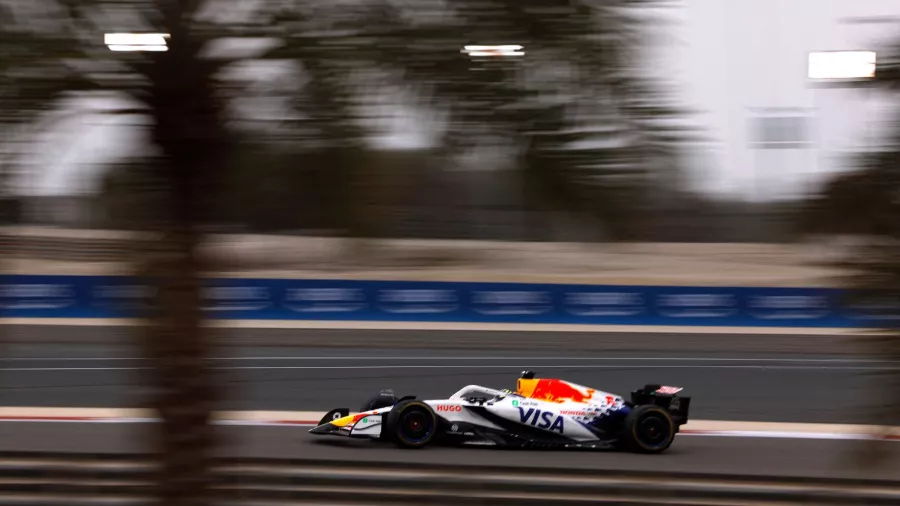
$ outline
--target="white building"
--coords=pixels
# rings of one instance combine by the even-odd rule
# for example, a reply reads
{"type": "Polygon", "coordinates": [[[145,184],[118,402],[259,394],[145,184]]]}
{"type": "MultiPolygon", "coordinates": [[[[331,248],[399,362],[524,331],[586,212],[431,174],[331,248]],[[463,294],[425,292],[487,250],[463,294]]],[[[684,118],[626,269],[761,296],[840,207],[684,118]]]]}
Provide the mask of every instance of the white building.
{"type": "Polygon", "coordinates": [[[713,146],[698,159],[696,181],[704,190],[753,198],[780,198],[794,196],[848,166],[841,156],[865,146],[879,135],[879,126],[890,114],[889,101],[880,94],[861,90],[813,88],[807,80],[808,54],[813,51],[879,49],[892,35],[900,39],[900,0],[675,0],[667,11],[677,20],[672,39],[659,53],[660,67],[675,78],[687,104],[701,110],[701,122],[715,141],[713,146]],[[780,125],[799,142],[780,149],[754,149],[754,128],[780,125]],[[795,121],[760,123],[754,119],[768,116],[786,116],[800,119],[795,121]]]}

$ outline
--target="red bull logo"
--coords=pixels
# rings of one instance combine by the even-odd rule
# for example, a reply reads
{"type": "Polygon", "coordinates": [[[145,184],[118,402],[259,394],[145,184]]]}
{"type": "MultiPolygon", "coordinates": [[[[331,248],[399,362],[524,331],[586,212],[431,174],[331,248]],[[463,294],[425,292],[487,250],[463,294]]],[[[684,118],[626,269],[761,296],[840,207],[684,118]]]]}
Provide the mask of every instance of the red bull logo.
{"type": "Polygon", "coordinates": [[[531,380],[519,380],[519,394],[531,398],[552,402],[586,402],[592,399],[595,390],[591,389],[586,389],[583,391],[562,380],[554,379],[535,379],[531,380]]]}

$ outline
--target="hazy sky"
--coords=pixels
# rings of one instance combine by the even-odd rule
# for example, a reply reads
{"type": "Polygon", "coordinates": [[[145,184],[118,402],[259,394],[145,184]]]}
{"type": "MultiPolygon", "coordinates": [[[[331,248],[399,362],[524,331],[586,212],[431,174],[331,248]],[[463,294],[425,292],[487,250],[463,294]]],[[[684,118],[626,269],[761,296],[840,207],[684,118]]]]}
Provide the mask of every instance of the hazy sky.
{"type": "MultiPolygon", "coordinates": [[[[878,16],[900,18],[900,0],[680,0],[678,8],[669,10],[678,22],[672,27],[671,42],[657,57],[657,68],[674,81],[686,105],[701,111],[698,122],[715,142],[693,157],[697,185],[704,190],[747,197],[761,194],[768,198],[794,193],[819,176],[840,169],[831,156],[862,144],[861,132],[875,131],[875,122],[884,117],[887,106],[878,96],[843,90],[813,90],[806,83],[807,57],[809,50],[870,49],[892,31],[900,35],[900,23],[873,25],[852,24],[840,21],[845,17],[878,16]],[[759,108],[806,108],[812,116],[818,110],[822,121],[813,124],[816,149],[803,151],[777,150],[762,152],[749,150],[748,123],[759,108]]],[[[143,142],[139,130],[125,127],[136,118],[86,114],[64,121],[49,120],[57,126],[43,135],[44,147],[30,162],[45,169],[28,181],[28,193],[57,194],[90,189],[95,181],[98,164],[128,155],[132,147],[143,142]]],[[[417,129],[424,119],[412,120],[409,115],[397,114],[386,122],[393,130],[379,139],[382,145],[407,147],[427,143],[430,136],[417,129]]],[[[90,101],[72,101],[67,108],[99,109],[117,106],[108,100],[95,99],[90,101]]]]}

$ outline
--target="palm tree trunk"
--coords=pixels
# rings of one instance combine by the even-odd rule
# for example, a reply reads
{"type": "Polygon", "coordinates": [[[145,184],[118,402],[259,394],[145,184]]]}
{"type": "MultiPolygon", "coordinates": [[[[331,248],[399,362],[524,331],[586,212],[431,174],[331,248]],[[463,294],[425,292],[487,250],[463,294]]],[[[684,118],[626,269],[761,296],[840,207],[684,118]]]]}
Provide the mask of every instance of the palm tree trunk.
{"type": "Polygon", "coordinates": [[[155,175],[162,187],[159,211],[154,228],[161,238],[147,255],[145,275],[156,289],[154,320],[147,328],[144,345],[153,365],[155,393],[152,404],[161,419],[155,437],[161,460],[158,502],[166,506],[194,506],[211,503],[210,464],[216,441],[216,434],[209,422],[217,395],[212,371],[206,366],[211,338],[202,325],[202,273],[208,272],[197,250],[201,235],[199,229],[209,199],[214,193],[211,182],[225,173],[227,143],[221,108],[215,97],[212,66],[198,56],[202,44],[192,38],[189,16],[183,2],[159,2],[165,30],[170,34],[169,51],[155,55],[144,71],[150,83],[148,103],[154,120],[152,137],[165,156],[155,175]]]}
{"type": "Polygon", "coordinates": [[[161,420],[154,435],[156,447],[161,459],[158,500],[165,505],[196,505],[208,503],[209,465],[215,441],[213,429],[209,422],[215,398],[214,382],[205,360],[210,348],[208,337],[201,324],[201,263],[195,252],[198,240],[196,232],[183,224],[174,224],[165,230],[163,238],[149,254],[146,262],[147,274],[156,288],[157,314],[145,331],[144,349],[154,366],[152,373],[155,391],[151,404],[161,420]]]}

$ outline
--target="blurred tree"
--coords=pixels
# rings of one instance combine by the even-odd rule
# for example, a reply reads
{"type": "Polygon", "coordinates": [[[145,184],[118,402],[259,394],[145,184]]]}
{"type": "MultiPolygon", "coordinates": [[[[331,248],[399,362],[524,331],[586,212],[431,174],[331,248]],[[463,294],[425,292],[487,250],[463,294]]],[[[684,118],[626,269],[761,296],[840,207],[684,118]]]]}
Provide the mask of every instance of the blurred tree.
{"type": "MultiPolygon", "coordinates": [[[[371,108],[385,97],[384,89],[409,90],[420,99],[388,99],[389,116],[399,110],[424,109],[446,118],[439,126],[421,124],[422,130],[438,130],[438,152],[444,167],[458,167],[461,156],[480,146],[493,145],[512,153],[521,184],[498,191],[519,192],[525,209],[549,211],[559,209],[598,216],[609,237],[636,237],[662,188],[670,187],[678,167],[677,149],[684,139],[683,112],[676,109],[661,83],[643,75],[648,43],[656,26],[651,7],[666,3],[658,0],[625,0],[556,2],[547,0],[462,0],[451,3],[422,0],[324,3],[305,0],[264,3],[255,23],[233,28],[236,33],[278,37],[282,44],[265,58],[295,62],[301,70],[294,108],[292,149],[316,150],[336,177],[330,197],[339,203],[350,236],[379,236],[388,230],[376,210],[389,200],[381,183],[391,169],[381,164],[371,145],[378,113],[371,108]],[[467,44],[523,44],[526,54],[521,58],[471,58],[461,51],[467,44]]],[[[452,179],[434,187],[439,196],[452,191],[452,179]]],[[[428,170],[415,177],[428,178],[428,170]]]]}
{"type": "Polygon", "coordinates": [[[152,118],[151,138],[161,151],[162,159],[152,166],[151,180],[160,183],[159,203],[150,226],[160,237],[146,252],[143,277],[156,287],[156,308],[144,341],[145,348],[153,364],[156,395],[151,404],[161,417],[158,441],[163,460],[158,499],[161,504],[172,505],[205,504],[211,501],[209,469],[215,437],[210,418],[217,396],[214,381],[205,360],[212,349],[208,334],[202,325],[202,273],[210,270],[198,253],[202,223],[229,156],[229,136],[225,127],[224,109],[216,90],[216,74],[226,62],[203,58],[201,54],[210,37],[193,26],[194,17],[204,1],[156,0],[148,5],[143,3],[145,18],[157,32],[168,34],[168,51],[145,53],[121,60],[141,78],[139,84],[128,90],[134,97],[146,104],[152,118]]]}
{"type": "MultiPolygon", "coordinates": [[[[40,19],[29,20],[28,10],[40,2],[5,0],[0,3],[0,227],[17,224],[21,216],[22,204],[14,188],[18,174],[14,171],[32,136],[28,135],[28,125],[44,112],[52,108],[54,104],[66,91],[82,87],[84,83],[78,74],[65,66],[62,59],[72,54],[70,50],[71,34],[65,22],[65,13],[60,9],[46,9],[40,19]]],[[[5,285],[5,276],[12,271],[7,262],[15,244],[15,236],[0,228],[0,286],[5,285]]],[[[0,346],[7,343],[6,325],[0,325],[0,346]]],[[[0,319],[3,315],[4,308],[0,306],[0,319]]]]}
{"type": "MultiPolygon", "coordinates": [[[[250,166],[259,167],[249,157],[261,155],[272,161],[274,153],[294,163],[279,163],[284,190],[318,186],[329,203],[330,221],[352,237],[390,236],[395,213],[386,215],[393,194],[386,184],[392,170],[383,151],[371,148],[384,117],[398,114],[390,110],[426,109],[436,112],[440,126],[420,125],[441,131],[433,167],[457,167],[461,156],[480,146],[498,146],[515,157],[510,165],[518,169],[519,183],[478,189],[498,202],[516,195],[529,216],[552,215],[561,210],[597,216],[606,236],[637,239],[647,232],[679,173],[678,152],[685,128],[677,123],[684,114],[673,107],[663,84],[644,76],[640,62],[646,62],[648,41],[655,37],[659,0],[581,0],[561,4],[547,0],[505,1],[465,0],[451,4],[426,0],[351,2],[334,3],[305,0],[258,2],[250,8],[225,0],[213,4],[223,10],[239,10],[225,22],[205,14],[193,24],[206,35],[277,37],[280,46],[265,57],[270,61],[292,61],[297,68],[292,104],[295,113],[279,121],[282,129],[241,150],[250,166]],[[512,42],[525,45],[525,58],[471,59],[460,51],[465,44],[512,42]],[[412,89],[419,102],[394,98],[385,102],[385,90],[412,89]]],[[[432,202],[460,200],[453,195],[470,192],[464,177],[439,177],[439,170],[420,170],[414,186],[432,202]]],[[[229,168],[231,186],[238,192],[269,185],[266,178],[248,178],[232,164],[229,168]]],[[[271,206],[272,198],[245,201],[248,206],[271,206]]],[[[559,223],[537,221],[535,231],[559,227],[559,223]]],[[[218,200],[233,211],[238,206],[218,200]]],[[[491,171],[489,162],[477,170],[491,171]]]]}
{"type": "Polygon", "coordinates": [[[14,173],[16,162],[26,149],[26,144],[32,139],[28,134],[28,125],[42,113],[54,107],[57,101],[65,92],[82,87],[84,83],[78,74],[64,65],[64,58],[73,54],[70,50],[72,35],[64,21],[65,14],[62,10],[47,9],[46,17],[37,22],[29,22],[26,2],[15,2],[8,0],[0,4],[0,89],[0,225],[7,225],[18,221],[21,206],[12,189],[19,174],[14,173]]]}
{"type": "Polygon", "coordinates": [[[252,205],[263,205],[259,212],[231,207],[230,212],[264,214],[266,207],[279,207],[289,215],[282,220],[287,223],[296,221],[290,217],[310,208],[298,194],[313,198],[325,225],[345,229],[351,237],[381,236],[371,202],[380,199],[376,190],[385,185],[363,188],[367,181],[380,181],[378,153],[366,143],[368,134],[357,106],[359,91],[354,85],[355,73],[373,63],[354,53],[357,44],[348,42],[365,29],[370,2],[332,4],[328,2],[295,0],[282,2],[263,2],[241,22],[212,28],[221,32],[241,36],[277,38],[279,45],[261,58],[271,63],[289,63],[292,67],[291,78],[301,84],[274,92],[275,98],[287,94],[288,100],[281,103],[294,112],[275,121],[280,126],[277,135],[264,135],[261,141],[243,146],[238,165],[257,165],[260,158],[274,163],[267,169],[268,178],[233,167],[231,188],[247,197],[253,196],[245,190],[256,186],[256,195],[281,194],[280,204],[271,200],[253,199],[252,205]],[[309,195],[309,188],[315,188],[317,195],[309,195]],[[278,189],[271,185],[277,180],[278,189]]]}
{"type": "MultiPolygon", "coordinates": [[[[820,194],[809,202],[799,221],[803,233],[838,235],[852,238],[850,253],[841,265],[849,273],[843,281],[849,289],[847,304],[855,310],[866,314],[872,323],[882,328],[879,334],[868,339],[873,356],[879,360],[900,362],[900,117],[895,117],[889,134],[879,148],[857,154],[849,161],[855,170],[844,172],[827,183],[820,194]]],[[[900,374],[896,371],[887,371],[877,375],[875,388],[877,406],[871,411],[872,423],[882,427],[900,426],[900,374]]],[[[884,51],[879,51],[876,79],[864,84],[900,98],[900,42],[884,51]]],[[[877,465],[884,454],[880,445],[872,444],[861,456],[863,465],[877,465]]]]}
{"type": "Polygon", "coordinates": [[[72,44],[74,38],[69,25],[65,21],[65,12],[60,9],[47,9],[42,15],[40,20],[29,20],[29,10],[24,1],[14,2],[8,0],[0,5],[0,67],[0,184],[7,182],[12,163],[17,154],[21,154],[20,144],[28,140],[21,132],[37,115],[54,107],[56,102],[64,93],[78,89],[85,84],[80,75],[65,65],[65,57],[73,55],[72,44]]]}
{"type": "MultiPolygon", "coordinates": [[[[96,47],[102,47],[102,33],[93,41],[85,39],[98,34],[90,33],[77,9],[98,4],[98,0],[1,0],[0,5],[0,128],[0,200],[7,221],[20,221],[24,214],[23,195],[35,190],[25,184],[32,179],[28,173],[42,169],[34,167],[25,160],[39,135],[62,121],[96,111],[80,110],[60,112],[66,100],[104,89],[119,68],[107,58],[97,58],[96,47]]],[[[102,111],[103,114],[136,114],[145,110],[126,107],[102,111]]]]}
{"type": "Polygon", "coordinates": [[[682,117],[658,81],[646,77],[648,50],[655,26],[650,9],[666,2],[625,0],[556,2],[548,0],[463,0],[449,4],[424,0],[403,2],[402,6],[387,10],[369,51],[380,51],[380,61],[402,68],[407,80],[427,90],[435,106],[450,113],[444,143],[448,155],[485,141],[506,144],[520,153],[515,164],[520,170],[525,205],[530,208],[586,211],[598,218],[607,235],[616,238],[638,238],[655,189],[664,188],[678,168],[676,150],[686,127],[672,122],[682,117]],[[511,44],[524,46],[524,56],[471,58],[460,52],[466,45],[511,44]]]}
{"type": "Polygon", "coordinates": [[[155,286],[154,306],[143,343],[153,366],[154,394],[149,402],[162,421],[153,427],[162,461],[157,500],[162,505],[204,504],[210,500],[208,468],[214,441],[213,427],[208,423],[216,397],[213,379],[205,361],[211,347],[201,323],[201,273],[207,270],[197,252],[201,222],[228,156],[229,140],[215,84],[217,72],[230,61],[204,59],[201,54],[211,35],[203,27],[195,29],[196,12],[206,2],[171,0],[48,0],[37,2],[16,2],[14,11],[5,11],[4,40],[0,64],[5,84],[2,88],[2,128],[25,121],[35,112],[52,107],[54,98],[63,92],[84,89],[105,89],[127,93],[144,105],[127,113],[142,112],[152,117],[151,137],[162,157],[147,161],[141,184],[147,187],[153,209],[144,222],[160,239],[143,247],[139,275],[155,286]],[[113,54],[102,44],[105,31],[148,31],[169,34],[167,52],[113,54]],[[25,17],[13,19],[11,12],[25,17]]]}

